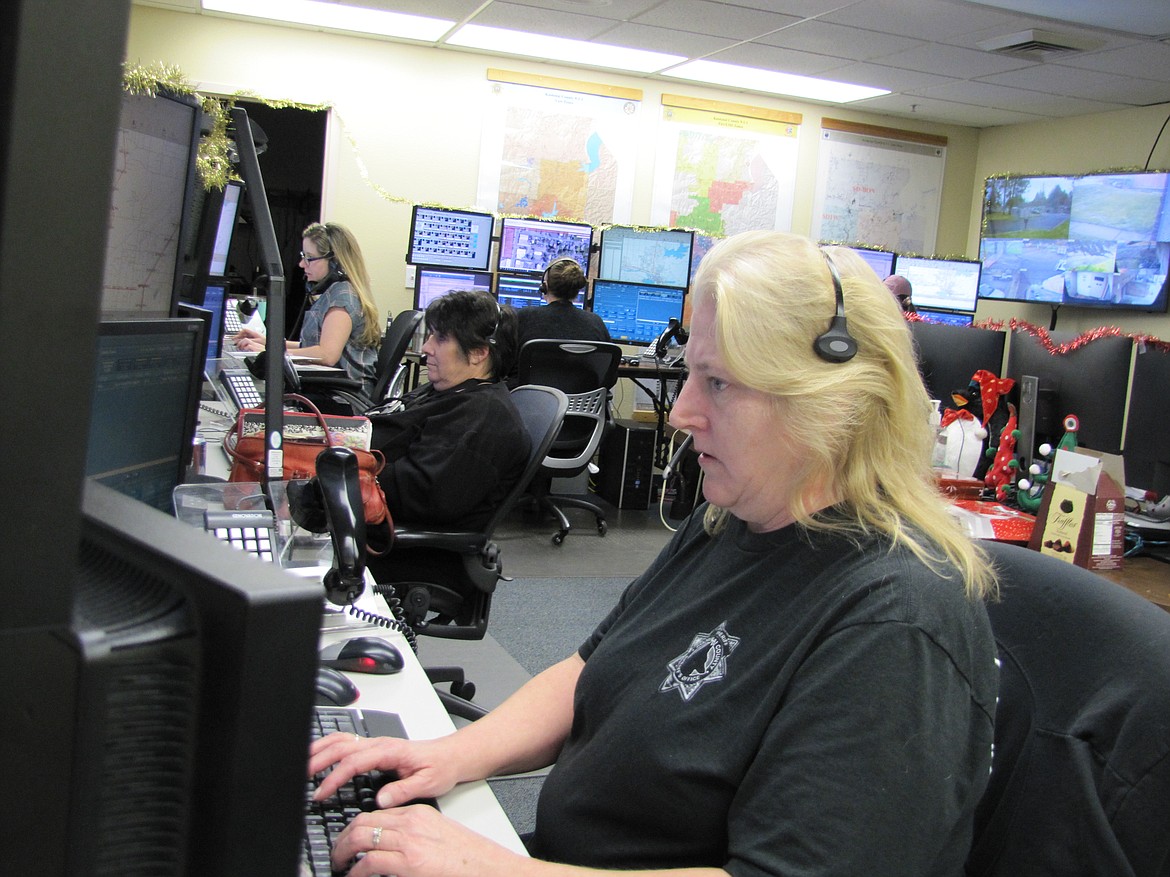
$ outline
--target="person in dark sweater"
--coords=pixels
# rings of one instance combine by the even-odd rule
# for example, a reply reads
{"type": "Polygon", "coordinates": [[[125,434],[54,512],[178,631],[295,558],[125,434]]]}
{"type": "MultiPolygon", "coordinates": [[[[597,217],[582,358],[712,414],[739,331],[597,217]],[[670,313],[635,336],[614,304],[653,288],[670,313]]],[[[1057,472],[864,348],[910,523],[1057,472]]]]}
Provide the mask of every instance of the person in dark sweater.
{"type": "Polygon", "coordinates": [[[428,382],[405,396],[366,412],[373,425],[371,447],[381,450],[387,462],[379,477],[394,522],[416,527],[470,530],[481,528],[523,471],[530,448],[527,432],[501,378],[511,367],[515,358],[515,310],[500,307],[490,295],[476,291],[453,291],[433,301],[426,310],[424,353],[428,382]]]}
{"type": "Polygon", "coordinates": [[[579,264],[572,258],[562,258],[554,261],[547,267],[542,278],[541,293],[546,303],[542,306],[521,308],[517,315],[518,348],[530,340],[545,338],[574,340],[611,341],[611,336],[603,320],[597,314],[574,307],[573,300],[586,283],[586,278],[579,264]]]}
{"type": "Polygon", "coordinates": [[[332,856],[337,869],[364,853],[353,874],[408,874],[412,877],[553,877],[570,873],[755,877],[865,875],[872,877],[960,877],[970,847],[975,810],[989,778],[997,687],[996,650],[983,600],[996,589],[994,569],[950,514],[932,476],[928,398],[914,360],[909,329],[895,301],[857,254],[786,233],[749,232],[720,241],[705,257],[695,278],[693,320],[685,357],[691,373],[670,413],[671,424],[692,434],[706,499],[575,653],[539,674],[486,716],[441,739],[418,741],[333,735],[312,744],[309,773],[332,768],[316,795],[326,797],[355,774],[375,768],[397,773],[377,794],[378,811],[358,814],[338,837],[332,856]],[[458,783],[548,766],[526,860],[412,799],[444,794],[458,783]]]}

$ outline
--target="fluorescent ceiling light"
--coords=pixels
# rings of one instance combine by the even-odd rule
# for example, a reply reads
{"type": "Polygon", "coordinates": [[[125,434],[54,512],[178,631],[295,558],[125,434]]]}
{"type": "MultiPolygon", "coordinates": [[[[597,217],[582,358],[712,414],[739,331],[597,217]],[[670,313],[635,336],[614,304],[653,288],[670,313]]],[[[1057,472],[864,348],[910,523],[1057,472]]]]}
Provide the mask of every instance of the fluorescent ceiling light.
{"type": "Polygon", "coordinates": [[[843,103],[891,93],[889,90],[761,69],[702,60],[697,60],[663,71],[662,75],[695,81],[781,95],[838,103],[843,103]]]}
{"type": "Polygon", "coordinates": [[[444,44],[483,50],[503,54],[514,55],[643,73],[653,72],[685,60],[682,56],[595,43],[586,41],[533,34],[514,30],[476,25],[466,25],[449,37],[444,44]]]}
{"type": "Polygon", "coordinates": [[[204,10],[339,30],[432,42],[436,41],[454,26],[454,21],[444,20],[311,0],[201,0],[204,10]]]}

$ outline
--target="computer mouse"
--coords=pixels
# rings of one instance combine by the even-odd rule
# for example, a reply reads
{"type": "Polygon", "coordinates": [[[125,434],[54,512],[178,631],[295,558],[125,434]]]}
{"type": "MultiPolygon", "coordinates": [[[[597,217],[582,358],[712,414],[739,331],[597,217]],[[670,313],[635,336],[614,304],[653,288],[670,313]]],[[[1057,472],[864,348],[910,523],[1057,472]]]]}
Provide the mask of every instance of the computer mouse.
{"type": "Polygon", "coordinates": [[[352,638],[341,643],[329,646],[322,650],[320,664],[324,667],[353,672],[387,675],[401,671],[404,665],[403,657],[397,647],[383,638],[370,636],[352,638]]]}
{"type": "Polygon", "coordinates": [[[338,670],[326,667],[320,667],[317,672],[316,681],[316,695],[315,704],[323,706],[334,706],[343,707],[354,703],[358,698],[359,692],[354,683],[338,670]]]}

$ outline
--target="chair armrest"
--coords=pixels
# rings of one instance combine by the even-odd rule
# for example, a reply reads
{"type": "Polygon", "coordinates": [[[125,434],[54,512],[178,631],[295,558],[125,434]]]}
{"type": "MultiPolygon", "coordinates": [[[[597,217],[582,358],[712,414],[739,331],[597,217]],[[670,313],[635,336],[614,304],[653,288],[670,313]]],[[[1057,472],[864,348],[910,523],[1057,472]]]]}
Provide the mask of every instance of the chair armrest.
{"type": "Polygon", "coordinates": [[[483,533],[462,531],[430,531],[414,530],[395,526],[394,542],[396,548],[433,548],[467,554],[477,554],[483,547],[486,541],[483,533]]]}

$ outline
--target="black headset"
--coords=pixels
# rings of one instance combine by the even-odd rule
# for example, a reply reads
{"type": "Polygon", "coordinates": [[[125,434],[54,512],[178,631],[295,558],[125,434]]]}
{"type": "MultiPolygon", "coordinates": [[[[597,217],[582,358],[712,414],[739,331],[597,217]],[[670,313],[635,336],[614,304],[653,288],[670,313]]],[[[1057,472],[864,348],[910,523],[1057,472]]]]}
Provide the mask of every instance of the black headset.
{"type": "Polygon", "coordinates": [[[829,328],[814,340],[813,348],[819,357],[831,363],[845,363],[857,354],[857,342],[848,332],[844,306],[844,299],[841,279],[837,268],[828,253],[821,250],[830,273],[835,293],[835,314],[831,320],[829,328]]]}

